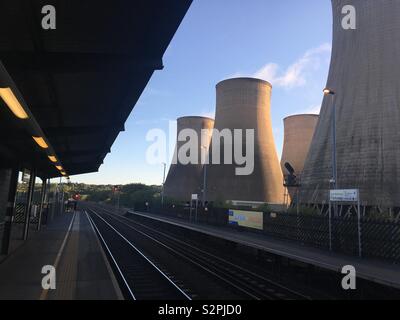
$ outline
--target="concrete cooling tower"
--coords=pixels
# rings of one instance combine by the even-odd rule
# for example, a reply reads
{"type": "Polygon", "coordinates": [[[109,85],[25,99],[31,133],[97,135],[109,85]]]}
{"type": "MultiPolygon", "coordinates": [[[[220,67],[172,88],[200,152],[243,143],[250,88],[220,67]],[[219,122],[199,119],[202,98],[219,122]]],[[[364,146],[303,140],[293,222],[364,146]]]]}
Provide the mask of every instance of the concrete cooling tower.
{"type": "Polygon", "coordinates": [[[361,203],[366,206],[380,206],[386,208],[400,207],[400,31],[400,0],[333,0],[333,49],[327,87],[336,92],[332,101],[330,95],[324,98],[320,117],[303,172],[301,200],[306,203],[320,203],[328,200],[328,192],[330,185],[332,162],[331,150],[333,105],[336,109],[337,163],[337,187],[341,189],[348,188],[360,188],[361,203]],[[342,25],[342,8],[346,5],[353,5],[356,11],[356,30],[345,30],[342,25]]]}
{"type": "Polygon", "coordinates": [[[196,145],[198,154],[197,160],[197,164],[185,164],[181,163],[177,156],[177,153],[186,142],[189,138],[185,141],[178,141],[178,137],[177,139],[174,157],[177,161],[176,164],[171,164],[164,187],[164,195],[172,199],[182,201],[190,201],[192,194],[198,194],[200,199],[203,187],[203,179],[202,170],[203,168],[201,156],[202,148],[203,146],[207,152],[210,143],[212,131],[214,124],[214,120],[209,118],[203,117],[192,116],[190,117],[184,117],[177,119],[177,138],[180,132],[185,129],[193,129],[197,136],[199,141],[196,145]],[[203,145],[201,144],[202,130],[206,130],[203,133],[203,145]]]}
{"type": "Polygon", "coordinates": [[[209,152],[214,163],[214,147],[220,151],[221,164],[213,163],[207,166],[208,177],[207,182],[207,188],[208,200],[217,201],[244,201],[265,202],[273,204],[282,204],[284,200],[283,178],[276,150],[272,129],[270,114],[270,102],[272,87],[268,82],[262,80],[249,78],[237,78],[223,81],[216,85],[216,111],[215,128],[220,132],[226,128],[232,133],[234,129],[244,129],[241,145],[243,154],[245,154],[246,146],[246,136],[245,129],[254,129],[254,171],[249,175],[237,175],[236,168],[241,166],[237,165],[234,160],[232,164],[226,164],[224,160],[224,148],[230,141],[223,139],[217,139],[214,131],[212,139],[212,147],[209,152]],[[216,148],[218,141],[220,142],[216,148]]]}
{"type": "Polygon", "coordinates": [[[294,115],[284,118],[284,141],[281,160],[281,167],[284,175],[287,175],[288,173],[284,166],[287,161],[294,169],[294,174],[299,178],[300,178],[310,146],[318,120],[319,116],[314,114],[303,114],[301,115],[294,115]]]}

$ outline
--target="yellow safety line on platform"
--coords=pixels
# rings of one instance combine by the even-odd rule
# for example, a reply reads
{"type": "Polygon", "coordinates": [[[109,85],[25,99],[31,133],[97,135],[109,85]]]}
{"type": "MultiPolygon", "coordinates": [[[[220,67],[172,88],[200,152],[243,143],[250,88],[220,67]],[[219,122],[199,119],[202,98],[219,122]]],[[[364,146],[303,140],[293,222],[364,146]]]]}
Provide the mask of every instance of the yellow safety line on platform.
{"type": "MultiPolygon", "coordinates": [[[[69,235],[70,235],[73,224],[76,216],[76,212],[74,212],[74,214],[72,218],[69,226],[65,236],[62,244],[59,250],[57,255],[53,267],[54,265],[55,270],[57,270],[57,267],[59,263],[64,249],[68,240],[69,235]]],[[[48,292],[49,290],[47,289],[43,289],[39,299],[42,300],[46,300],[47,298],[48,292]]]]}

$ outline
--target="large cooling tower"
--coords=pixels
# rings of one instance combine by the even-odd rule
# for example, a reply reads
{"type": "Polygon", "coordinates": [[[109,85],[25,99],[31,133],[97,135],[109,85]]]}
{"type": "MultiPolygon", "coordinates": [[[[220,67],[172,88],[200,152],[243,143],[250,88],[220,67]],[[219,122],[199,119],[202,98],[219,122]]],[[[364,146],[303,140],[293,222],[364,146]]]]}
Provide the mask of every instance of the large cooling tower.
{"type": "Polygon", "coordinates": [[[196,134],[199,143],[195,144],[198,156],[197,159],[197,164],[182,164],[177,154],[181,147],[185,145],[189,138],[185,141],[179,141],[177,139],[174,157],[177,161],[176,164],[171,164],[165,184],[164,189],[164,196],[181,201],[190,201],[192,194],[198,194],[200,200],[203,187],[202,163],[201,158],[202,147],[208,150],[211,138],[212,131],[214,124],[214,120],[209,118],[192,116],[193,117],[182,117],[177,120],[177,138],[180,132],[185,129],[192,129],[196,134]]]}
{"type": "Polygon", "coordinates": [[[284,118],[284,141],[281,160],[281,165],[284,175],[289,174],[284,166],[287,161],[294,169],[296,177],[300,177],[304,167],[304,165],[310,146],[318,120],[319,115],[311,114],[303,114],[299,115],[294,115],[284,118]]]}
{"type": "Polygon", "coordinates": [[[327,86],[336,92],[333,103],[329,96],[324,98],[319,120],[302,176],[303,190],[301,194],[301,201],[311,203],[320,203],[328,200],[329,181],[331,177],[332,159],[331,155],[332,145],[331,124],[333,104],[336,108],[337,144],[337,188],[359,188],[362,204],[386,207],[400,207],[400,201],[400,18],[400,0],[332,0],[334,24],[333,29],[333,49],[329,76],[327,86]],[[345,30],[342,26],[342,8],[346,5],[353,5],[356,10],[356,30],[345,30]]]}
{"type": "MultiPolygon", "coordinates": [[[[270,102],[272,87],[268,82],[262,80],[249,78],[237,78],[223,81],[216,86],[216,110],[215,129],[221,131],[228,128],[232,133],[234,129],[254,129],[254,171],[249,175],[237,175],[236,168],[242,166],[235,164],[224,164],[224,148],[227,141],[221,138],[219,147],[221,158],[221,164],[211,164],[207,166],[208,177],[207,182],[207,192],[209,200],[225,201],[230,200],[264,202],[275,204],[282,204],[284,200],[283,178],[277,154],[273,136],[270,114],[270,102]]],[[[217,141],[214,131],[212,141],[211,156],[214,162],[214,145],[217,141]]],[[[246,149],[245,130],[243,136],[242,149],[244,154],[246,149]]]]}

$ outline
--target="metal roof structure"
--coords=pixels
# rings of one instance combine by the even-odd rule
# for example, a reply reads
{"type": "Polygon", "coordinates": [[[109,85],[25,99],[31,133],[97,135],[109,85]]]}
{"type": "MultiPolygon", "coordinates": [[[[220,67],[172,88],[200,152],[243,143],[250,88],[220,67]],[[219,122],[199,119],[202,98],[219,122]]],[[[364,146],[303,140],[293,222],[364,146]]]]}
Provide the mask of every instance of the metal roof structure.
{"type": "Polygon", "coordinates": [[[48,155],[54,155],[69,175],[79,174],[97,171],[118,135],[124,128],[124,124],[155,70],[163,69],[162,57],[191,4],[191,0],[94,1],[41,0],[10,0],[0,2],[0,88],[10,88],[29,116],[26,120],[15,117],[3,99],[0,99],[0,166],[10,166],[35,167],[39,176],[50,177],[60,176],[60,172],[49,159],[48,155]],[[51,4],[56,10],[56,29],[45,30],[42,26],[42,7],[51,4]],[[31,137],[42,135],[50,148],[42,150],[31,137]]]}

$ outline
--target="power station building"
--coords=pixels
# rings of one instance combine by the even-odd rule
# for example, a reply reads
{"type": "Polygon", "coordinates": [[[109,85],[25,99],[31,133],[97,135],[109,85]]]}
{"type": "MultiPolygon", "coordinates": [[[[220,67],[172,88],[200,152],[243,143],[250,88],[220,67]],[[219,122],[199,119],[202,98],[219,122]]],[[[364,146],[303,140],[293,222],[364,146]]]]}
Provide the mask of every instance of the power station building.
{"type": "Polygon", "coordinates": [[[303,172],[301,198],[304,203],[322,203],[328,201],[328,191],[331,187],[332,171],[332,122],[334,107],[336,111],[337,189],[360,188],[361,205],[388,208],[400,207],[400,22],[400,1],[392,0],[332,0],[333,14],[333,49],[327,87],[336,93],[332,96],[325,96],[322,107],[320,117],[303,172]],[[356,11],[356,30],[347,29],[342,26],[343,17],[342,8],[346,5],[353,5],[356,11]]]}
{"type": "Polygon", "coordinates": [[[285,167],[286,162],[290,163],[294,170],[294,174],[298,177],[300,177],[304,167],[304,165],[310,146],[318,120],[319,116],[314,114],[302,114],[298,115],[287,116],[284,120],[284,141],[281,160],[281,167],[284,175],[288,173],[285,167]]]}
{"type": "MultiPolygon", "coordinates": [[[[170,167],[164,187],[164,195],[169,198],[181,201],[190,201],[192,194],[198,194],[200,199],[202,194],[203,184],[203,176],[202,174],[204,159],[208,152],[209,146],[214,125],[214,120],[206,117],[190,116],[177,119],[177,139],[173,162],[170,167]],[[196,158],[194,163],[182,163],[182,158],[178,156],[180,152],[186,153],[185,145],[189,146],[188,142],[192,148],[197,154],[192,156],[196,158]],[[189,134],[187,137],[184,130],[191,129],[198,139],[190,141],[189,134]],[[178,139],[181,133],[183,139],[178,139]],[[204,155],[202,159],[202,154],[204,155]]],[[[189,149],[187,154],[185,154],[184,158],[191,155],[189,149]]]]}
{"type": "Polygon", "coordinates": [[[214,131],[210,148],[211,164],[207,165],[207,188],[208,200],[215,201],[248,201],[275,204],[282,204],[284,200],[283,174],[280,167],[273,136],[270,113],[270,103],[272,87],[268,82],[262,80],[250,78],[235,78],[220,82],[216,87],[216,108],[215,129],[220,133],[227,130],[234,136],[235,130],[242,130],[242,139],[230,141],[224,138],[217,137],[214,131]],[[237,168],[246,166],[237,163],[237,159],[233,158],[232,164],[227,164],[225,152],[226,148],[233,150],[233,144],[235,149],[240,146],[243,155],[248,151],[255,152],[252,156],[253,170],[250,175],[238,175],[237,168]],[[254,130],[254,149],[246,143],[247,136],[246,129],[254,130]],[[219,152],[220,158],[220,164],[215,164],[214,152],[219,152]]]}

